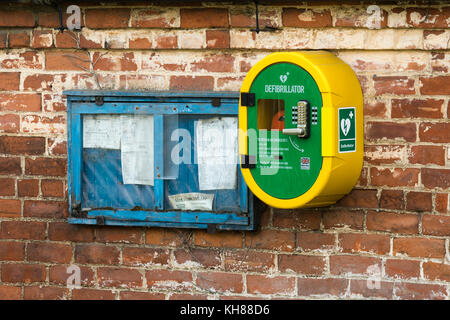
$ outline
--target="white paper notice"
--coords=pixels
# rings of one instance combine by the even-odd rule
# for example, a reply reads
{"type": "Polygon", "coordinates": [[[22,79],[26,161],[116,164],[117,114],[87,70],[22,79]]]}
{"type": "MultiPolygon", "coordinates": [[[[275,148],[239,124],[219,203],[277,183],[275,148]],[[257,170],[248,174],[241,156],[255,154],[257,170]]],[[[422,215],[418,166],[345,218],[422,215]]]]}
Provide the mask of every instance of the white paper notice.
{"type": "Polygon", "coordinates": [[[120,118],[116,115],[83,115],[83,148],[91,148],[114,149],[120,149],[120,118]]]}
{"type": "Polygon", "coordinates": [[[168,196],[170,204],[171,204],[172,208],[180,210],[206,210],[211,211],[212,209],[214,194],[196,193],[183,193],[185,194],[180,194],[168,196]]]}
{"type": "Polygon", "coordinates": [[[121,157],[123,181],[124,184],[131,184],[154,185],[154,120],[152,115],[120,115],[121,127],[121,157]]]}
{"type": "Polygon", "coordinates": [[[238,152],[237,137],[237,118],[233,117],[217,117],[209,119],[198,120],[196,130],[196,141],[199,181],[199,190],[209,190],[232,189],[236,188],[237,180],[237,156],[238,152]]]}

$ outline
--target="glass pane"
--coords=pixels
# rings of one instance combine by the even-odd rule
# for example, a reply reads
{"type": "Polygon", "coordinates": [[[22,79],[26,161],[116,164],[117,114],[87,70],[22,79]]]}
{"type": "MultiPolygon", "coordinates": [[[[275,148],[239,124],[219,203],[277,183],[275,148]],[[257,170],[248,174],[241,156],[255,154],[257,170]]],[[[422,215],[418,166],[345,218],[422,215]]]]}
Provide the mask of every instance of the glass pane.
{"type": "Polygon", "coordinates": [[[258,99],[257,108],[257,127],[260,131],[262,129],[269,130],[282,130],[285,126],[285,111],[284,100],[276,99],[258,99]]]}

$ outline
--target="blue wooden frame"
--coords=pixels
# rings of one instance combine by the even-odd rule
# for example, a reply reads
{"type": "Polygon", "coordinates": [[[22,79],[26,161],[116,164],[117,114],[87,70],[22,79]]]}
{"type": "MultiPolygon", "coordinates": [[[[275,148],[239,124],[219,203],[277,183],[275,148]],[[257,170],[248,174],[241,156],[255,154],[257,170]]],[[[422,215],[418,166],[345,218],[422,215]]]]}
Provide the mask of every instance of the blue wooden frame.
{"type": "Polygon", "coordinates": [[[164,180],[158,177],[158,172],[163,178],[164,166],[164,158],[163,153],[155,153],[154,165],[155,179],[154,188],[155,210],[94,209],[86,210],[81,209],[83,163],[82,154],[83,150],[82,115],[89,114],[154,114],[155,150],[162,150],[163,142],[163,134],[155,134],[164,132],[164,115],[176,114],[181,115],[232,115],[237,117],[238,111],[239,93],[229,92],[131,92],[109,91],[64,91],[67,97],[68,112],[68,182],[70,216],[68,222],[74,224],[78,224],[126,226],[146,226],[188,228],[211,228],[222,230],[254,230],[256,223],[254,215],[253,197],[241,175],[239,181],[240,207],[241,213],[229,212],[184,211],[164,210],[164,180]],[[221,105],[216,106],[219,100],[221,105]]]}

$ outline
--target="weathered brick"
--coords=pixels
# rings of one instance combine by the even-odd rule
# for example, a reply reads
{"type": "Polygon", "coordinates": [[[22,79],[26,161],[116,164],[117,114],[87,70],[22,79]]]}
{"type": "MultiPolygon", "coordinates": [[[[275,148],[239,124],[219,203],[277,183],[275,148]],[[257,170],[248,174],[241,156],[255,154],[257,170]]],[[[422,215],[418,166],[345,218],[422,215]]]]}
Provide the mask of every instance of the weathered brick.
{"type": "Polygon", "coordinates": [[[16,10],[12,11],[3,9],[0,12],[0,27],[35,27],[35,18],[33,12],[26,10],[16,10]]]}
{"type": "Polygon", "coordinates": [[[66,244],[62,244],[42,242],[32,242],[27,245],[27,260],[30,261],[48,262],[53,263],[70,263],[72,255],[72,246],[66,244]]]}
{"type": "Polygon", "coordinates": [[[230,34],[228,30],[206,30],[206,43],[208,48],[215,49],[221,49],[230,48],[230,34]]]}
{"type": "Polygon", "coordinates": [[[97,269],[97,274],[98,282],[101,287],[119,287],[134,288],[138,288],[142,287],[143,283],[143,276],[138,270],[126,268],[114,268],[110,267],[106,268],[102,267],[97,269]]]}
{"type": "Polygon", "coordinates": [[[22,221],[3,221],[0,226],[0,239],[11,239],[34,240],[41,240],[45,239],[46,223],[42,222],[22,221]]]}
{"type": "Polygon", "coordinates": [[[98,264],[107,264],[111,265],[118,264],[120,252],[116,247],[101,245],[77,245],[75,248],[75,261],[79,263],[98,264]]]}
{"type": "Polygon", "coordinates": [[[405,76],[378,76],[373,79],[375,91],[376,95],[388,94],[403,95],[411,95],[415,93],[414,83],[415,83],[414,79],[409,78],[405,76]]]}
{"type": "Polygon", "coordinates": [[[416,141],[416,124],[412,123],[406,123],[384,122],[368,122],[366,126],[366,138],[370,141],[375,141],[383,139],[394,140],[398,140],[403,141],[412,142],[416,141]]]}
{"type": "Polygon", "coordinates": [[[37,175],[54,176],[58,176],[63,177],[66,175],[66,171],[67,163],[66,159],[42,158],[30,159],[32,158],[25,158],[25,171],[27,175],[37,175]]]}
{"type": "Polygon", "coordinates": [[[15,180],[11,178],[0,178],[0,196],[14,196],[15,194],[15,180]]]}
{"type": "Polygon", "coordinates": [[[339,246],[342,250],[342,252],[349,253],[365,252],[383,255],[389,253],[390,249],[390,237],[385,235],[368,234],[350,233],[345,234],[339,234],[338,239],[339,246]]]}
{"type": "Polygon", "coordinates": [[[190,249],[188,250],[175,250],[174,255],[176,264],[183,267],[200,268],[217,268],[221,266],[221,258],[220,251],[207,249],[190,249]]]}
{"type": "Polygon", "coordinates": [[[392,103],[391,118],[436,118],[438,119],[443,117],[441,109],[442,111],[443,100],[427,99],[392,99],[392,103]]]}
{"type": "Polygon", "coordinates": [[[227,28],[229,26],[228,15],[228,10],[223,8],[196,8],[188,9],[182,8],[180,10],[181,22],[180,24],[181,28],[191,29],[194,28],[206,28],[223,27],[227,28]]]}
{"type": "Polygon", "coordinates": [[[450,122],[436,123],[426,122],[422,122],[419,126],[419,137],[420,141],[426,142],[443,143],[450,143],[450,122]]]}
{"type": "Polygon", "coordinates": [[[336,205],[339,206],[355,208],[373,208],[378,207],[378,203],[377,194],[376,190],[362,189],[353,189],[350,193],[338,201],[336,205]]]}
{"type": "Polygon", "coordinates": [[[319,256],[315,256],[301,255],[293,254],[295,255],[278,255],[278,267],[281,272],[288,273],[302,274],[311,275],[322,275],[325,271],[325,261],[324,257],[319,256]]]}
{"type": "Polygon", "coordinates": [[[389,259],[385,261],[385,272],[388,277],[402,279],[419,279],[420,275],[420,261],[411,260],[389,259]]]}
{"type": "MultiPolygon", "coordinates": [[[[54,265],[49,267],[49,283],[67,286],[68,284],[69,276],[73,275],[73,270],[69,269],[70,265],[64,265],[58,264],[60,265],[54,265]]],[[[80,285],[85,286],[91,286],[95,284],[94,277],[94,272],[91,268],[83,266],[78,266],[80,269],[80,285]]],[[[75,283],[69,283],[70,284],[75,285],[75,283]]]]}
{"type": "Polygon", "coordinates": [[[448,282],[450,282],[450,265],[442,263],[428,262],[424,262],[423,264],[423,268],[424,276],[426,279],[433,280],[440,280],[448,282]]]}
{"type": "Polygon", "coordinates": [[[112,9],[89,9],[85,10],[85,23],[88,28],[97,29],[124,28],[128,27],[130,17],[130,9],[126,8],[114,8],[112,9]]]}
{"type": "Polygon", "coordinates": [[[435,258],[443,258],[445,254],[445,240],[438,239],[416,238],[395,238],[393,242],[393,251],[394,255],[406,255],[410,257],[435,258]]]}
{"type": "Polygon", "coordinates": [[[255,233],[247,234],[245,240],[245,244],[247,248],[264,249],[282,251],[293,251],[295,248],[295,233],[289,231],[269,230],[262,230],[255,233]]]}
{"type": "Polygon", "coordinates": [[[449,210],[449,194],[445,193],[437,193],[435,199],[435,210],[440,213],[447,213],[449,210]]]}
{"type": "Polygon", "coordinates": [[[94,230],[91,226],[77,225],[69,224],[66,222],[53,222],[49,223],[48,232],[48,237],[50,240],[57,241],[86,242],[90,242],[94,241],[94,230]]]}
{"type": "Polygon", "coordinates": [[[366,224],[368,230],[385,231],[394,233],[417,234],[418,232],[419,216],[415,214],[409,214],[384,212],[368,211],[367,216],[366,224]]]}
{"type": "Polygon", "coordinates": [[[41,282],[45,280],[46,274],[45,266],[41,265],[31,264],[13,263],[15,264],[2,264],[1,275],[2,282],[13,283],[28,283],[41,282]]]}
{"type": "Polygon", "coordinates": [[[385,189],[381,191],[380,200],[380,208],[389,209],[396,209],[400,210],[405,208],[404,200],[404,194],[403,190],[387,190],[385,189]]]}
{"type": "Polygon", "coordinates": [[[243,239],[242,233],[238,232],[217,233],[213,234],[208,233],[205,231],[196,231],[194,237],[194,243],[196,246],[207,247],[226,247],[241,248],[242,246],[243,239]]]}
{"type": "Polygon", "coordinates": [[[301,210],[286,210],[274,209],[273,216],[273,225],[276,227],[286,228],[293,229],[320,230],[321,216],[319,211],[312,211],[311,209],[301,210]]]}
{"type": "Polygon", "coordinates": [[[8,175],[13,174],[17,175],[22,173],[21,163],[20,158],[14,157],[0,157],[0,174],[8,175]]]}
{"type": "Polygon", "coordinates": [[[450,237],[450,216],[432,215],[427,214],[423,215],[422,222],[422,230],[423,234],[430,235],[439,236],[443,236],[450,237]]]}
{"type": "Polygon", "coordinates": [[[323,279],[313,278],[298,278],[298,296],[307,296],[308,298],[311,296],[332,296],[343,297],[347,290],[349,284],[349,280],[340,278],[327,278],[323,279]]]}
{"type": "Polygon", "coordinates": [[[49,218],[60,218],[67,217],[68,213],[68,207],[67,202],[59,201],[52,201],[30,200],[25,200],[24,203],[23,215],[26,217],[49,218]]]}
{"type": "Polygon", "coordinates": [[[436,8],[424,8],[410,7],[406,9],[407,15],[407,23],[413,27],[426,28],[448,28],[449,24],[448,19],[450,15],[450,7],[436,8]]]}
{"type": "Polygon", "coordinates": [[[242,275],[238,274],[234,274],[222,272],[202,272],[197,274],[196,284],[201,288],[208,290],[211,290],[219,292],[234,293],[241,293],[243,290],[243,280],[242,275]]]}
{"type": "Polygon", "coordinates": [[[35,93],[29,94],[17,93],[13,94],[9,93],[2,93],[0,96],[0,111],[14,111],[33,112],[37,112],[41,111],[41,95],[35,93]]]}
{"type": "MultiPolygon", "coordinates": [[[[20,242],[6,241],[8,242],[0,242],[0,261],[23,261],[25,256],[25,247],[24,243],[20,242]]],[[[0,295],[0,300],[1,298],[1,293],[0,295]]]]}
{"type": "Polygon", "coordinates": [[[45,153],[45,138],[41,137],[24,137],[6,136],[2,136],[0,139],[0,153],[6,154],[19,155],[39,155],[45,153]]]}
{"type": "Polygon", "coordinates": [[[320,27],[318,28],[328,27],[332,26],[332,19],[330,10],[327,9],[321,10],[303,9],[291,8],[283,8],[282,14],[282,18],[283,26],[288,27],[296,27],[312,28],[320,27]]]}
{"type": "Polygon", "coordinates": [[[183,90],[192,91],[207,90],[213,90],[214,86],[214,78],[211,76],[170,76],[170,90],[183,90]]]}
{"type": "Polygon", "coordinates": [[[0,199],[0,217],[19,217],[21,212],[21,205],[20,200],[14,199],[0,199]]]}
{"type": "Polygon", "coordinates": [[[0,90],[3,91],[13,90],[17,90],[19,89],[20,77],[20,72],[0,72],[0,90]]]}
{"type": "Polygon", "coordinates": [[[165,299],[165,295],[164,293],[144,292],[122,291],[120,293],[120,300],[163,300],[165,299]]]}
{"type": "Polygon", "coordinates": [[[138,244],[143,243],[143,230],[139,228],[133,228],[111,227],[106,227],[96,230],[96,241],[100,242],[111,243],[133,243],[138,244]]]}
{"type": "Polygon", "coordinates": [[[69,290],[66,288],[55,287],[45,286],[28,286],[24,288],[24,299],[27,300],[64,300],[68,299],[69,295],[69,290]]]}
{"type": "Polygon", "coordinates": [[[426,95],[449,95],[450,93],[450,76],[436,76],[434,77],[420,77],[420,85],[421,83],[420,93],[426,95]]]}
{"type": "Polygon", "coordinates": [[[64,70],[71,71],[69,70],[81,71],[81,67],[85,69],[89,69],[90,65],[87,54],[85,52],[67,51],[48,51],[45,53],[46,69],[49,70],[64,70]]]}
{"type": "Polygon", "coordinates": [[[1,132],[8,133],[18,133],[20,129],[20,116],[16,114],[6,114],[4,115],[0,115],[0,134],[1,132]]]}
{"type": "Polygon", "coordinates": [[[297,247],[304,251],[319,250],[332,250],[335,245],[335,235],[330,233],[316,232],[297,232],[297,247]]]}
{"type": "Polygon", "coordinates": [[[156,9],[142,9],[134,10],[132,14],[131,21],[131,26],[141,28],[172,28],[179,27],[180,24],[179,11],[177,8],[160,8],[156,9]]]}
{"type": "Polygon", "coordinates": [[[63,185],[63,181],[59,180],[43,180],[41,181],[41,185],[42,195],[45,197],[63,197],[64,195],[63,185]]]}
{"type": "Polygon", "coordinates": [[[432,209],[432,195],[431,193],[423,192],[408,192],[406,196],[406,202],[407,200],[406,209],[408,210],[421,212],[422,211],[431,211],[432,209]]]}
{"type": "Polygon", "coordinates": [[[21,298],[22,287],[18,286],[2,285],[0,285],[0,300],[20,300],[21,298]]]}
{"type": "Polygon", "coordinates": [[[439,188],[446,190],[446,189],[450,188],[450,170],[446,169],[438,169],[426,168],[422,168],[421,173],[422,183],[425,187],[430,189],[439,188]]]}
{"type": "Polygon", "coordinates": [[[115,294],[110,290],[106,290],[88,289],[82,288],[84,289],[74,289],[72,292],[72,299],[75,300],[114,300],[115,298],[115,294]]]}
{"type": "Polygon", "coordinates": [[[428,164],[445,165],[445,148],[441,146],[427,145],[418,145],[414,146],[411,146],[410,152],[408,152],[408,159],[409,163],[414,164],[421,164],[425,165],[428,164]]]}
{"type": "Polygon", "coordinates": [[[157,289],[168,289],[173,290],[188,289],[193,287],[193,282],[192,273],[185,271],[181,271],[173,270],[175,271],[163,270],[150,270],[146,272],[147,286],[148,288],[157,289]]]}
{"type": "Polygon", "coordinates": [[[247,275],[246,279],[247,281],[247,291],[250,293],[259,294],[275,294],[290,295],[295,293],[295,278],[293,277],[278,276],[270,277],[262,275],[247,275]]]}
{"type": "Polygon", "coordinates": [[[275,267],[275,255],[270,253],[253,251],[249,250],[245,250],[235,251],[227,250],[224,254],[224,260],[225,270],[229,271],[244,272],[252,271],[257,272],[267,272],[273,270],[275,267]]]}
{"type": "Polygon", "coordinates": [[[351,210],[353,211],[345,210],[328,210],[323,212],[323,222],[324,228],[328,229],[335,228],[349,228],[359,230],[363,229],[364,219],[365,213],[361,210],[351,210]]]}
{"type": "Polygon", "coordinates": [[[348,255],[336,255],[334,256],[330,256],[330,270],[331,274],[340,275],[351,275],[358,274],[362,275],[366,274],[370,274],[371,268],[377,268],[381,271],[381,259],[373,257],[358,256],[348,255]]]}
{"type": "Polygon", "coordinates": [[[395,187],[406,186],[413,187],[418,184],[418,176],[421,169],[412,168],[408,168],[404,169],[400,168],[395,168],[391,169],[387,168],[385,169],[372,167],[370,171],[371,183],[374,186],[382,186],[395,187]]]}
{"type": "Polygon", "coordinates": [[[38,49],[43,48],[49,48],[53,46],[53,32],[50,30],[34,30],[33,29],[31,46],[38,49]]]}
{"type": "Polygon", "coordinates": [[[406,300],[420,300],[431,299],[435,300],[437,299],[444,300],[447,295],[446,291],[446,287],[443,285],[430,284],[416,283],[398,282],[395,283],[394,292],[395,297],[406,300]]]}
{"type": "Polygon", "coordinates": [[[21,31],[23,32],[10,32],[9,35],[9,48],[18,48],[29,47],[30,45],[30,36],[29,32],[21,31]]]}

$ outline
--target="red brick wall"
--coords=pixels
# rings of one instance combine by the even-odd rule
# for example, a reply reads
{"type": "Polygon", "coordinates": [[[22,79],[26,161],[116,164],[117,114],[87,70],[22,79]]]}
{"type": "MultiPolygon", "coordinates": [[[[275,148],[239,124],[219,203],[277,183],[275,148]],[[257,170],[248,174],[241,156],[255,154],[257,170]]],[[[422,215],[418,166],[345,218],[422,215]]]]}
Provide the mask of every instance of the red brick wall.
{"type": "Polygon", "coordinates": [[[78,33],[56,31],[58,14],[46,8],[0,7],[0,299],[79,298],[127,299],[228,298],[242,297],[263,298],[413,298],[450,299],[449,208],[450,170],[450,96],[449,6],[433,2],[426,21],[427,6],[407,5],[399,6],[381,5],[379,30],[364,6],[311,5],[307,6],[283,5],[260,6],[260,25],[281,28],[275,32],[251,32],[255,21],[252,7],[229,5],[186,7],[82,7],[83,30],[78,33]],[[66,100],[61,94],[63,89],[98,89],[96,78],[103,89],[126,90],[238,90],[246,73],[255,62],[274,50],[328,49],[352,66],[360,79],[365,101],[365,161],[361,177],[355,189],[335,206],[314,210],[268,210],[263,214],[260,232],[223,232],[211,235],[203,231],[149,228],[118,228],[68,225],[67,221],[66,100]],[[81,268],[82,288],[68,288],[66,267],[76,265],[81,268]]]}

